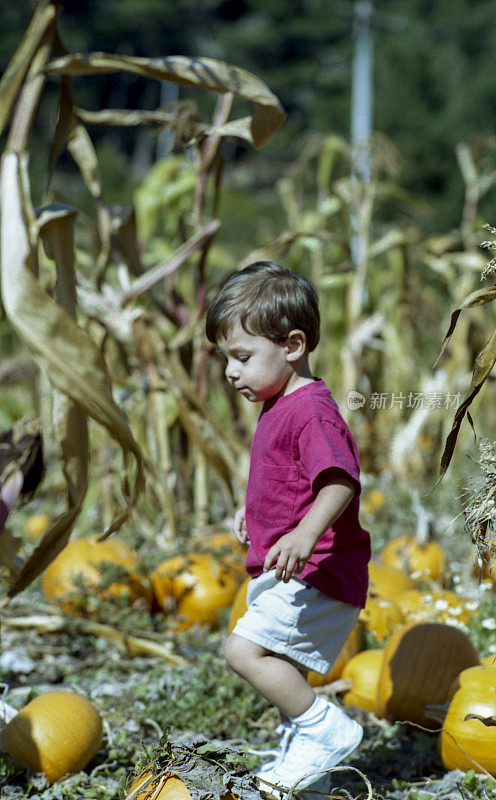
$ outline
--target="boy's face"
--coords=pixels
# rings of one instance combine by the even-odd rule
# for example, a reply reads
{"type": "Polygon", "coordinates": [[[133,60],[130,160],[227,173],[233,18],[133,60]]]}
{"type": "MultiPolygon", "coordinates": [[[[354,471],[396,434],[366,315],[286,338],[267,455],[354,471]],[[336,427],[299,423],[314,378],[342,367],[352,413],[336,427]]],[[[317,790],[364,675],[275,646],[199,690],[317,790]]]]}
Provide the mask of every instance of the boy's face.
{"type": "Polygon", "coordinates": [[[291,364],[287,357],[288,352],[285,343],[276,343],[260,335],[253,335],[247,332],[237,323],[225,337],[219,339],[217,343],[217,351],[226,359],[225,374],[227,379],[235,389],[252,402],[263,401],[284,393],[287,384],[293,373],[291,364]]]}

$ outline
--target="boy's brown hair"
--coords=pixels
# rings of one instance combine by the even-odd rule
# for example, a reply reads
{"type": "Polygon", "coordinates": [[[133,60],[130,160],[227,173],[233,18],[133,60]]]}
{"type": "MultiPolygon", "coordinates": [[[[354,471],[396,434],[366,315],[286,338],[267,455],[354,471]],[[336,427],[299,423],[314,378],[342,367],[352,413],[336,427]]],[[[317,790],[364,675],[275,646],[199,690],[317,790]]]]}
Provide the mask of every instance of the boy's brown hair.
{"type": "Polygon", "coordinates": [[[225,337],[229,330],[238,322],[250,334],[263,336],[275,342],[282,342],[292,330],[299,329],[305,333],[308,352],[314,351],[319,339],[320,318],[317,295],[314,286],[308,279],[301,275],[270,261],[257,261],[230,276],[209,308],[206,319],[206,335],[211,342],[216,343],[220,337],[225,337]]]}

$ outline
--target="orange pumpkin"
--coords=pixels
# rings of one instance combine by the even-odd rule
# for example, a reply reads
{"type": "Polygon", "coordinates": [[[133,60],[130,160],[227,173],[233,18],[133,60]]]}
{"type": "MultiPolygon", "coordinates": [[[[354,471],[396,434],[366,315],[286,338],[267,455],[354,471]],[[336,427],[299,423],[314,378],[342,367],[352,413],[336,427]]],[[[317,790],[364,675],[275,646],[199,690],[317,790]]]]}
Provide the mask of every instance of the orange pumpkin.
{"type": "Polygon", "coordinates": [[[466,669],[459,674],[450,691],[451,698],[440,739],[440,751],[444,766],[448,769],[477,770],[477,763],[496,777],[496,727],[484,725],[479,719],[466,719],[467,715],[474,714],[484,718],[496,716],[496,666],[487,666],[481,665],[466,669]]]}
{"type": "Polygon", "coordinates": [[[41,584],[44,597],[49,601],[59,601],[67,612],[81,611],[88,612],[88,597],[78,584],[80,578],[84,585],[106,599],[125,596],[131,602],[143,597],[149,605],[153,599],[149,580],[138,572],[139,564],[139,556],[118,537],[113,536],[103,541],[98,541],[98,537],[94,535],[70,541],[43,573],[41,584]],[[122,575],[106,584],[102,575],[105,565],[122,568],[122,575]]]}
{"type": "Polygon", "coordinates": [[[153,776],[152,768],[148,767],[140,773],[132,783],[129,789],[128,797],[132,796],[133,800],[192,800],[190,792],[184,782],[174,774],[169,772],[153,776]]]}
{"type": "Polygon", "coordinates": [[[466,623],[470,616],[470,611],[467,605],[467,600],[453,592],[447,590],[423,591],[416,589],[411,589],[400,594],[396,600],[407,621],[425,621],[448,622],[452,624],[466,623]]]}
{"type": "Polygon", "coordinates": [[[353,686],[342,697],[345,706],[356,706],[364,710],[377,714],[377,690],[383,655],[383,649],[369,649],[361,652],[352,657],[344,667],[340,677],[351,680],[353,686]]]}
{"type": "Polygon", "coordinates": [[[410,576],[402,570],[376,561],[371,561],[369,564],[369,594],[373,596],[376,595],[390,599],[394,599],[402,592],[414,587],[414,583],[410,576]]]}
{"type": "Polygon", "coordinates": [[[232,633],[237,621],[242,617],[247,610],[247,592],[251,578],[246,578],[237,591],[232,605],[228,625],[228,634],[232,633]]]}
{"type": "MultiPolygon", "coordinates": [[[[183,780],[173,773],[169,772],[159,772],[154,775],[154,769],[150,766],[145,768],[133,781],[126,796],[135,800],[192,800],[192,796],[183,780]]],[[[228,790],[220,800],[237,800],[236,796],[228,790]]]]}
{"type": "Polygon", "coordinates": [[[431,540],[421,545],[413,535],[402,535],[396,537],[386,544],[381,553],[381,561],[390,566],[402,569],[415,578],[426,578],[441,582],[444,581],[448,559],[446,551],[438,542],[431,540]]]}
{"type": "Polygon", "coordinates": [[[359,619],[363,622],[366,630],[372,633],[376,640],[380,642],[387,638],[392,632],[395,629],[404,622],[404,616],[401,609],[396,601],[385,597],[368,595],[365,606],[360,613],[359,619]]]}
{"type": "Polygon", "coordinates": [[[391,721],[410,721],[432,729],[439,725],[424,713],[424,704],[440,705],[446,702],[452,682],[461,671],[480,662],[478,654],[468,636],[456,627],[440,623],[410,623],[395,630],[386,643],[378,685],[377,704],[379,715],[391,721]]]}
{"type": "Polygon", "coordinates": [[[188,555],[180,555],[164,560],[152,574],[151,579],[154,592],[160,606],[164,612],[169,613],[173,604],[180,619],[176,629],[187,629],[196,623],[215,624],[219,622],[219,611],[230,606],[238,589],[240,581],[239,572],[206,552],[188,555]]]}
{"type": "Polygon", "coordinates": [[[67,774],[73,774],[83,769],[96,754],[102,741],[102,723],[99,713],[89,700],[73,692],[67,691],[53,691],[41,695],[30,702],[13,717],[3,730],[3,742],[5,749],[13,759],[24,764],[36,772],[44,772],[49,782],[53,783],[67,774]]]}

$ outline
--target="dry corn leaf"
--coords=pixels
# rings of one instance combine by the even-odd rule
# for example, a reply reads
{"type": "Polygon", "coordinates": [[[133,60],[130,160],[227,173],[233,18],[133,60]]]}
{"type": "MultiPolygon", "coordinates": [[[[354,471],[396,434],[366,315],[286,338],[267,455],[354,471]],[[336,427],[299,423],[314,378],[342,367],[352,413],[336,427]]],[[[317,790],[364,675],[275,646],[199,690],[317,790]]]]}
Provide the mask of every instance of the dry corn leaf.
{"type": "Polygon", "coordinates": [[[62,78],[59,100],[59,108],[55,132],[51,144],[49,159],[46,190],[48,192],[56,165],[60,157],[66,148],[72,131],[77,123],[77,119],[73,104],[69,78],[62,78]]]}
{"type": "Polygon", "coordinates": [[[440,353],[433,366],[434,369],[439,362],[448,344],[455,329],[458,318],[460,314],[464,309],[480,305],[484,305],[496,299],[496,286],[479,290],[468,295],[463,301],[458,308],[452,312],[449,328],[444,339],[440,353]]]}
{"type": "MultiPolygon", "coordinates": [[[[86,124],[115,126],[120,127],[158,124],[169,127],[173,126],[176,119],[176,110],[173,108],[161,108],[153,110],[121,109],[106,109],[98,111],[87,110],[77,107],[75,112],[80,120],[86,124]]],[[[204,125],[200,125],[199,130],[203,131],[204,125]]]]}
{"type": "Polygon", "coordinates": [[[258,779],[242,764],[238,753],[220,743],[207,740],[202,734],[190,738],[182,737],[178,742],[168,742],[165,747],[161,746],[159,754],[153,752],[150,767],[150,774],[140,787],[127,795],[129,800],[141,796],[158,797],[160,789],[164,789],[171,775],[176,776],[184,783],[193,800],[223,800],[228,797],[250,800],[263,800],[258,787],[258,779]]]}
{"type": "Polygon", "coordinates": [[[486,380],[496,362],[496,329],[478,355],[475,362],[470,386],[466,396],[456,411],[452,427],[447,437],[441,460],[439,475],[434,488],[438,485],[448,468],[452,457],[461,423],[466,413],[469,417],[468,408],[486,380]]]}
{"type": "Polygon", "coordinates": [[[137,234],[136,217],[134,206],[112,206],[110,210],[111,236],[111,243],[119,252],[132,275],[138,276],[142,274],[143,270],[141,263],[137,234]]]}
{"type": "Polygon", "coordinates": [[[33,16],[23,39],[2,76],[0,83],[0,135],[4,128],[33,59],[47,34],[54,31],[57,18],[60,12],[61,4],[52,0],[40,0],[37,4],[33,16]]]}
{"type": "Polygon", "coordinates": [[[278,99],[259,78],[244,70],[210,58],[192,58],[184,56],[172,56],[161,58],[144,58],[95,52],[86,54],[71,54],[51,61],[45,70],[50,74],[66,75],[91,75],[123,71],[158,80],[166,80],[188,86],[216,91],[222,93],[231,92],[235,95],[248,100],[253,104],[253,115],[250,119],[249,130],[245,129],[256,148],[263,146],[284,124],[286,115],[278,99]]]}
{"type": "Polygon", "coordinates": [[[172,274],[196,252],[208,242],[217,231],[220,225],[219,220],[211,220],[184,243],[175,252],[167,261],[149,270],[134,281],[129,288],[122,294],[122,304],[150,289],[166,277],[172,274]]]}
{"type": "Polygon", "coordinates": [[[71,403],[65,408],[61,436],[66,473],[71,476],[68,482],[68,510],[50,527],[43,540],[43,552],[36,551],[16,577],[9,591],[11,596],[24,588],[46,565],[69,533],[78,512],[81,493],[80,481],[84,485],[84,447],[85,435],[82,429],[82,411],[104,426],[122,447],[126,464],[131,453],[137,462],[134,486],[124,510],[110,526],[106,534],[116,530],[125,520],[143,485],[143,467],[142,456],[124,415],[114,403],[105,364],[99,350],[66,310],[44,292],[33,275],[35,224],[33,212],[30,205],[26,155],[6,151],[2,159],[0,196],[10,201],[2,203],[1,234],[1,296],[7,318],[16,332],[46,364],[51,382],[71,403]]]}
{"type": "Polygon", "coordinates": [[[71,129],[67,144],[67,148],[76,162],[87,187],[95,201],[99,236],[102,244],[102,250],[98,258],[96,266],[97,277],[102,273],[110,258],[110,233],[111,225],[109,212],[104,203],[98,161],[91,139],[83,125],[77,124],[71,129]]]}

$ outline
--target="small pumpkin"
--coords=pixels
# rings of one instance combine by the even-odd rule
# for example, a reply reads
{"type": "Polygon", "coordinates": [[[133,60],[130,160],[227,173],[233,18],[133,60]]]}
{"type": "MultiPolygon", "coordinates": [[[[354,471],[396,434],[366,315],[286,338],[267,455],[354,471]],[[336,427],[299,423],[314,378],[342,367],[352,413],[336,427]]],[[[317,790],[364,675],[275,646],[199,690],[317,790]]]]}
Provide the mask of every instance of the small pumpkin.
{"type": "Polygon", "coordinates": [[[139,564],[139,556],[118,537],[113,536],[103,541],[98,541],[98,537],[94,535],[70,541],[46,569],[42,576],[41,586],[45,599],[49,601],[58,601],[68,613],[78,611],[88,613],[88,592],[82,592],[78,585],[79,579],[87,586],[106,599],[125,596],[132,603],[141,597],[150,605],[152,600],[152,593],[149,580],[138,572],[139,564]],[[102,573],[106,564],[122,569],[123,574],[106,585],[102,573]]]}
{"type": "Polygon", "coordinates": [[[360,613],[359,619],[362,621],[367,631],[371,632],[377,641],[381,642],[385,639],[400,625],[405,621],[403,613],[401,609],[396,601],[385,597],[368,595],[365,606],[360,613]]]}
{"type": "Polygon", "coordinates": [[[478,719],[466,719],[467,715],[474,714],[483,718],[496,717],[496,666],[479,665],[462,671],[452,685],[450,692],[451,698],[440,738],[440,752],[444,766],[448,769],[477,770],[477,765],[468,757],[472,757],[481,766],[496,777],[496,727],[486,725],[478,719]]]}
{"type": "Polygon", "coordinates": [[[354,706],[377,714],[377,688],[383,657],[383,649],[369,649],[361,652],[352,657],[345,665],[341,674],[341,678],[351,680],[353,686],[342,697],[345,706],[354,706]]]}
{"type": "Polygon", "coordinates": [[[172,773],[159,774],[154,777],[152,768],[148,767],[139,774],[131,784],[127,797],[132,797],[132,800],[192,800],[191,794],[183,781],[178,777],[172,773]]]}
{"type": "Polygon", "coordinates": [[[247,592],[251,578],[247,577],[243,582],[237,591],[232,604],[228,624],[228,634],[232,633],[237,621],[242,617],[247,610],[247,592]]]}
{"type": "Polygon", "coordinates": [[[381,552],[381,560],[384,564],[404,570],[415,579],[426,578],[441,582],[444,582],[448,559],[447,553],[439,543],[431,539],[422,544],[412,535],[401,535],[394,538],[384,546],[381,552]]]}
{"type": "Polygon", "coordinates": [[[407,621],[426,621],[447,622],[452,624],[467,623],[470,616],[470,611],[467,605],[467,600],[453,592],[446,590],[423,591],[415,588],[402,593],[395,599],[407,621]]]}
{"type": "Polygon", "coordinates": [[[50,522],[50,517],[45,514],[37,514],[29,517],[24,524],[24,530],[28,538],[33,541],[37,541],[42,538],[50,522]]]}
{"type": "Polygon", "coordinates": [[[240,582],[239,572],[207,552],[188,555],[180,555],[164,560],[152,574],[151,579],[153,590],[160,606],[165,613],[169,613],[174,607],[180,618],[177,629],[187,629],[196,623],[215,624],[219,622],[219,611],[230,606],[237,592],[240,582]]]}
{"type": "Polygon", "coordinates": [[[378,683],[377,704],[379,715],[391,721],[410,721],[432,729],[439,724],[424,713],[424,705],[439,705],[446,702],[452,682],[463,669],[479,664],[478,654],[468,636],[456,627],[441,623],[411,623],[396,629],[385,644],[382,667],[378,683]]]}
{"type": "Polygon", "coordinates": [[[400,593],[414,587],[414,582],[410,576],[401,569],[375,561],[371,561],[368,566],[369,574],[369,594],[373,596],[377,595],[391,599],[395,599],[400,593]]]}
{"type": "MultiPolygon", "coordinates": [[[[192,800],[192,796],[184,781],[178,776],[172,772],[165,771],[159,771],[154,774],[153,766],[149,766],[142,770],[134,780],[131,785],[126,796],[130,800],[192,800]]],[[[236,796],[231,792],[227,790],[218,800],[237,800],[236,796]]]]}
{"type": "Polygon", "coordinates": [[[351,658],[361,651],[364,643],[364,628],[362,622],[358,621],[342,648],[333,665],[325,676],[313,670],[309,671],[307,677],[308,683],[313,687],[318,687],[327,685],[340,678],[345,666],[351,658]]]}
{"type": "Polygon", "coordinates": [[[84,768],[98,752],[102,739],[102,721],[99,713],[90,701],[78,694],[68,691],[53,691],[41,695],[30,702],[9,721],[3,730],[3,742],[5,749],[13,759],[22,763],[35,772],[44,772],[49,782],[53,783],[66,775],[78,772],[84,768]]]}
{"type": "Polygon", "coordinates": [[[385,504],[385,497],[382,491],[378,489],[371,489],[360,499],[360,510],[367,514],[375,513],[377,511],[385,504]]]}

